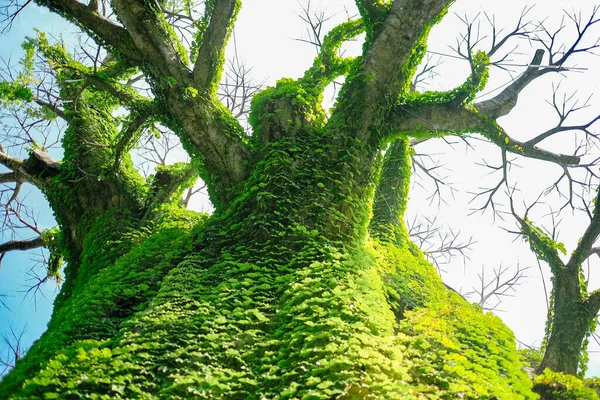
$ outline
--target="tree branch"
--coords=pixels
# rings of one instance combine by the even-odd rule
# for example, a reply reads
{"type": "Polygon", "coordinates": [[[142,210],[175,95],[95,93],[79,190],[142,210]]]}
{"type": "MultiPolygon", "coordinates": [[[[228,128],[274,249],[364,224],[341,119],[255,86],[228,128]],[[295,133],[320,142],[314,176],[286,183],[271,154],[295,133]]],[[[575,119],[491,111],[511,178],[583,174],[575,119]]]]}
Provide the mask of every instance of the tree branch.
{"type": "Polygon", "coordinates": [[[205,23],[208,22],[205,32],[201,32],[201,40],[193,72],[194,81],[201,87],[216,91],[223,62],[223,55],[226,43],[232,29],[232,25],[240,7],[240,2],[235,0],[216,0],[211,2],[206,2],[206,8],[204,18],[205,23]]]}
{"type": "Polygon", "coordinates": [[[367,36],[367,40],[370,40],[377,30],[380,25],[384,20],[387,13],[387,8],[381,1],[377,0],[355,0],[356,5],[362,17],[366,23],[367,36]]]}
{"type": "Polygon", "coordinates": [[[591,216],[590,223],[578,243],[577,247],[573,252],[567,264],[568,268],[577,268],[590,256],[595,253],[593,246],[600,235],[600,190],[598,190],[596,196],[594,210],[591,216]]]}
{"type": "Polygon", "coordinates": [[[364,74],[369,78],[365,92],[365,103],[371,105],[378,105],[389,98],[397,96],[410,78],[403,74],[403,67],[408,64],[410,59],[414,57],[419,57],[415,62],[419,62],[422,55],[420,51],[425,48],[418,48],[415,52],[415,46],[425,33],[425,29],[438,15],[444,11],[451,1],[447,0],[398,0],[393,2],[390,10],[371,48],[365,57],[364,66],[364,74]]]}
{"type": "Polygon", "coordinates": [[[509,136],[499,124],[490,122],[488,118],[478,112],[468,108],[441,103],[439,104],[422,104],[417,107],[410,104],[401,104],[396,106],[386,118],[390,135],[390,141],[395,136],[405,133],[417,139],[439,137],[450,135],[461,135],[465,133],[479,133],[502,149],[512,153],[539,160],[553,162],[563,166],[573,166],[580,163],[580,157],[575,155],[567,155],[553,152],[539,148],[534,145],[519,141],[509,136]]]}
{"type": "Polygon", "coordinates": [[[54,113],[59,117],[64,120],[65,119],[65,115],[63,111],[64,110],[59,109],[57,104],[53,104],[49,102],[43,100],[38,97],[33,97],[33,101],[37,104],[48,109],[54,113]]]}
{"type": "Polygon", "coordinates": [[[8,168],[14,172],[19,173],[16,171],[21,171],[25,163],[24,160],[19,159],[11,157],[7,154],[3,148],[2,147],[2,151],[0,151],[0,164],[8,168]]]}
{"type": "Polygon", "coordinates": [[[565,268],[565,264],[561,260],[557,250],[559,248],[552,238],[551,238],[541,229],[537,227],[527,219],[527,212],[524,218],[521,218],[515,211],[511,196],[510,201],[510,208],[512,214],[519,224],[521,231],[520,233],[529,241],[532,249],[539,259],[546,261],[549,265],[553,274],[558,275],[559,270],[565,268]]]}
{"type": "Polygon", "coordinates": [[[350,20],[339,25],[332,29],[324,38],[321,45],[317,46],[319,49],[319,54],[315,59],[311,68],[306,71],[303,78],[305,82],[312,81],[323,88],[339,76],[347,74],[353,60],[352,58],[343,58],[337,55],[342,44],[346,41],[358,35],[364,31],[364,26],[362,20],[350,20]]]}
{"type": "Polygon", "coordinates": [[[198,169],[190,163],[187,164],[180,163],[167,166],[160,166],[155,175],[151,187],[146,206],[146,212],[141,221],[145,221],[154,216],[154,218],[159,206],[168,202],[173,196],[181,193],[185,188],[192,187],[198,176],[198,169]]]}
{"type": "Polygon", "coordinates": [[[20,179],[19,175],[13,171],[6,173],[1,173],[0,176],[0,183],[18,182],[22,182],[22,179],[20,179]]]}
{"type": "Polygon", "coordinates": [[[113,21],[99,14],[93,9],[75,0],[36,0],[37,4],[48,8],[69,20],[74,22],[86,30],[89,30],[95,34],[98,42],[104,42],[125,56],[137,62],[143,61],[136,49],[127,30],[113,21]]]}
{"type": "Polygon", "coordinates": [[[589,294],[585,302],[587,306],[588,316],[590,320],[596,317],[600,311],[600,289],[598,289],[589,294]]]}
{"type": "Polygon", "coordinates": [[[134,117],[128,125],[121,132],[119,140],[115,146],[115,160],[113,166],[115,170],[119,167],[124,153],[130,150],[133,144],[138,140],[141,133],[140,129],[150,117],[147,113],[140,113],[134,117]]]}
{"type": "Polygon", "coordinates": [[[0,254],[6,253],[10,251],[23,251],[30,250],[36,248],[43,247],[45,244],[45,242],[41,236],[36,238],[27,240],[13,240],[0,244],[0,254]]]}
{"type": "Polygon", "coordinates": [[[540,69],[539,66],[543,58],[544,52],[543,48],[536,51],[531,64],[523,74],[494,98],[474,104],[477,109],[491,119],[494,120],[508,114],[516,105],[519,93],[530,83],[535,79],[549,72],[557,70],[549,68],[540,69]]]}
{"type": "Polygon", "coordinates": [[[114,0],[112,4],[115,11],[126,29],[135,47],[136,53],[147,70],[155,79],[169,77],[178,81],[183,81],[189,74],[187,57],[177,37],[170,31],[163,12],[157,2],[142,2],[134,0],[114,0]]]}

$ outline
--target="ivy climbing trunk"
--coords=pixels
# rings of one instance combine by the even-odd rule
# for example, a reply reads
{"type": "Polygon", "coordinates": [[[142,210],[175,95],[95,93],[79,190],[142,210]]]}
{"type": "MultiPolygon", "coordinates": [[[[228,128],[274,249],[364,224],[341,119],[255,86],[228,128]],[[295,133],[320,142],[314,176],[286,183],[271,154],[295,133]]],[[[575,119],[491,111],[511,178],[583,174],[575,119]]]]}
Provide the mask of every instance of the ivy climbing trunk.
{"type": "Polygon", "coordinates": [[[469,104],[485,84],[489,59],[485,54],[474,54],[471,75],[463,85],[447,93],[410,93],[411,81],[424,54],[428,31],[444,15],[451,0],[356,1],[362,18],[341,23],[324,38],[319,54],[301,79],[283,79],[254,96],[249,119],[253,134],[248,135],[217,99],[216,90],[223,66],[223,53],[241,2],[230,0],[206,0],[204,16],[192,26],[197,30],[189,54],[165,19],[160,2],[112,0],[119,23],[99,16],[92,1],[88,7],[69,0],[37,1],[83,26],[119,57],[97,69],[73,61],[61,45],[51,46],[42,37],[35,43],[56,71],[67,101],[64,158],[47,192],[63,234],[57,249],[69,260],[65,282],[46,333],[0,384],[1,398],[230,398],[234,399],[291,398],[331,399],[456,398],[534,398],[515,347],[514,336],[500,320],[446,291],[438,275],[409,237],[403,221],[410,186],[410,140],[479,130],[507,152],[519,148],[494,121],[469,104]],[[146,125],[159,121],[177,134],[193,162],[159,168],[151,179],[143,182],[127,155],[146,125]],[[183,209],[179,199],[198,175],[206,181],[216,212],[210,217],[183,209]],[[323,90],[339,76],[347,77],[333,109],[327,114],[321,107],[323,90]],[[342,43],[366,32],[363,54],[353,59],[339,56],[342,43]],[[140,72],[150,84],[154,98],[145,98],[124,83],[140,72]],[[111,118],[124,108],[130,113],[122,122],[111,118]],[[437,121],[433,128],[423,128],[423,119],[437,121]]]}
{"type": "Polygon", "coordinates": [[[553,371],[576,375],[582,358],[586,356],[585,341],[589,335],[590,329],[598,312],[585,298],[582,294],[579,268],[568,269],[564,267],[555,272],[553,292],[553,314],[549,316],[550,330],[545,348],[544,357],[538,369],[538,373],[542,373],[547,368],[553,371]]]}

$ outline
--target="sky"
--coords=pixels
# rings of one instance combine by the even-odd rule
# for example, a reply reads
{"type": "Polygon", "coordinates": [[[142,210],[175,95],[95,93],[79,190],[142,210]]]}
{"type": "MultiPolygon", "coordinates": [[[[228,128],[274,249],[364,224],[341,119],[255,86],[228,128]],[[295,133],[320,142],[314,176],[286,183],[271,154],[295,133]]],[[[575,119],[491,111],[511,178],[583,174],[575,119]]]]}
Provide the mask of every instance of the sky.
{"type": "MultiPolygon", "coordinates": [[[[444,268],[442,275],[445,282],[463,294],[476,285],[483,267],[489,277],[493,268],[506,267],[514,271],[517,266],[528,268],[527,275],[512,297],[505,297],[497,313],[515,333],[518,340],[526,345],[539,346],[543,337],[546,314],[545,284],[550,289],[549,272],[544,266],[541,272],[528,244],[506,231],[515,229],[515,222],[509,217],[493,219],[491,213],[473,213],[472,192],[495,184],[497,177],[479,164],[498,165],[501,153],[493,146],[476,143],[474,149],[468,150],[461,143],[451,147],[439,139],[419,145],[416,152],[427,154],[444,165],[443,172],[453,184],[454,193],[447,189],[443,192],[444,203],[431,202],[428,198],[433,192],[433,186],[424,182],[424,189],[414,185],[407,214],[408,219],[418,216],[436,217],[439,224],[460,231],[465,240],[471,237],[476,241],[466,259],[456,258],[444,268]]],[[[295,39],[305,38],[303,25],[298,15],[301,11],[300,1],[292,0],[245,0],[236,24],[235,42],[239,55],[252,70],[254,81],[272,85],[282,77],[299,77],[310,65],[315,55],[314,48],[295,39]]],[[[547,101],[552,95],[552,85],[560,85],[560,90],[584,101],[597,90],[600,82],[600,58],[592,55],[576,57],[571,65],[588,70],[544,77],[530,85],[521,95],[516,108],[499,122],[511,136],[520,139],[530,138],[556,124],[556,117],[547,101]]],[[[436,69],[438,75],[423,89],[432,90],[447,90],[463,82],[468,73],[468,63],[451,57],[456,40],[464,30],[460,17],[494,15],[498,26],[514,26],[524,6],[535,5],[536,1],[506,0],[499,2],[458,0],[451,8],[448,16],[431,31],[428,50],[443,55],[432,55],[434,59],[442,62],[436,69]]],[[[56,288],[45,287],[45,298],[38,296],[36,308],[21,292],[26,284],[26,273],[32,265],[28,253],[8,254],[0,269],[0,293],[6,293],[9,310],[0,308],[0,333],[11,324],[18,330],[26,326],[25,342],[32,343],[43,331],[49,318],[56,288]]],[[[531,205],[541,191],[560,176],[560,171],[548,163],[519,159],[509,173],[509,183],[518,187],[516,205],[523,211],[520,199],[531,205]]],[[[25,35],[32,35],[32,25],[48,32],[60,33],[69,32],[67,25],[55,16],[42,9],[29,7],[9,33],[0,36],[0,56],[18,57],[20,44],[25,35]]],[[[563,1],[545,0],[531,10],[530,19],[544,22],[555,28],[561,23],[565,11],[580,11],[587,17],[595,3],[587,0],[563,1]]],[[[568,251],[573,250],[587,223],[580,215],[566,211],[562,215],[560,241],[564,242],[568,251]]],[[[352,2],[344,0],[312,1],[312,7],[332,16],[332,24],[355,14],[352,2]]],[[[528,64],[537,45],[526,40],[515,41],[519,48],[513,56],[515,64],[528,64]]],[[[512,77],[502,70],[492,70],[491,80],[483,94],[495,95],[512,77]]],[[[46,228],[53,224],[51,214],[40,195],[32,192],[28,199],[39,211],[41,225],[46,228]]],[[[600,375],[600,346],[591,341],[588,375],[600,375]]],[[[599,259],[593,258],[590,267],[590,290],[600,287],[599,259]]],[[[566,152],[573,147],[573,139],[565,135],[562,139],[550,141],[549,149],[566,152]]],[[[592,97],[590,107],[574,118],[573,122],[584,120],[599,109],[600,99],[592,97]]],[[[532,219],[547,222],[548,205],[541,204],[532,210],[532,219]]],[[[204,209],[208,207],[205,201],[198,198],[193,208],[204,209]]],[[[348,46],[348,55],[360,48],[359,42],[348,46]]],[[[600,29],[596,28],[589,37],[600,38],[600,29]]],[[[514,66],[513,77],[522,72],[523,67],[514,66]]],[[[543,199],[549,204],[558,204],[552,196],[543,199]]],[[[233,46],[229,45],[228,56],[233,55],[233,46]]],[[[565,38],[571,33],[567,28],[565,38]]],[[[482,35],[486,28],[481,25],[482,35]]]]}

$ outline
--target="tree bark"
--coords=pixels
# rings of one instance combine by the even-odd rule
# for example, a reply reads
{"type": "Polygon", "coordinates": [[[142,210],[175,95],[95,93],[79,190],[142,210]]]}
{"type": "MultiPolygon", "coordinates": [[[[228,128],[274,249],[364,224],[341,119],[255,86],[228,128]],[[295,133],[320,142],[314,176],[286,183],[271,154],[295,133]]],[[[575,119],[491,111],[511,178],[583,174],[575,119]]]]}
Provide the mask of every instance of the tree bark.
{"type": "Polygon", "coordinates": [[[554,303],[550,334],[547,342],[543,360],[536,372],[541,373],[547,368],[556,372],[562,372],[573,375],[577,375],[583,341],[589,333],[590,325],[592,321],[587,305],[583,300],[580,292],[579,271],[568,271],[564,270],[555,274],[553,291],[554,295],[554,303]]]}

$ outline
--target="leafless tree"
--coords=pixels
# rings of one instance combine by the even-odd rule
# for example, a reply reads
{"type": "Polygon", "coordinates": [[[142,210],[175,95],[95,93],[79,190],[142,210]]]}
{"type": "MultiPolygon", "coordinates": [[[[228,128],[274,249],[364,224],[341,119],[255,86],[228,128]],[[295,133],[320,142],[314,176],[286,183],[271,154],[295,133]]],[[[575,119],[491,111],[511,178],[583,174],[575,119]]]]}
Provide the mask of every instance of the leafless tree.
{"type": "Polygon", "coordinates": [[[458,257],[465,262],[469,260],[468,253],[476,242],[472,237],[464,238],[460,231],[447,227],[441,227],[437,220],[437,216],[431,217],[419,218],[415,217],[407,221],[407,226],[409,235],[414,242],[418,245],[425,255],[434,265],[439,273],[446,272],[445,268],[458,257]]]}
{"type": "Polygon", "coordinates": [[[8,330],[0,334],[2,352],[0,355],[0,376],[4,375],[6,371],[14,367],[15,363],[26,353],[27,347],[23,342],[23,336],[26,331],[25,326],[21,330],[17,330],[11,325],[9,325],[8,330]]]}
{"type": "Polygon", "coordinates": [[[526,272],[530,267],[522,268],[518,263],[516,269],[512,270],[508,267],[500,266],[493,269],[493,273],[491,278],[486,278],[486,267],[482,266],[481,271],[478,275],[479,281],[479,287],[474,286],[471,291],[465,293],[465,297],[474,299],[475,302],[485,310],[498,312],[503,311],[498,308],[504,297],[512,297],[521,283],[523,279],[527,277],[526,272]]]}
{"type": "MultiPolygon", "coordinates": [[[[600,118],[600,113],[592,117],[585,122],[572,123],[573,117],[581,111],[589,107],[589,98],[581,103],[575,94],[561,94],[560,85],[553,85],[552,98],[548,103],[557,115],[557,122],[555,126],[522,142],[506,137],[512,147],[501,149],[501,161],[497,166],[486,161],[485,166],[500,177],[493,186],[484,187],[473,194],[474,211],[484,212],[490,210],[497,216],[504,211],[498,208],[497,197],[505,193],[516,184],[510,180],[510,170],[521,153],[535,153],[534,158],[559,165],[563,172],[551,186],[547,188],[546,193],[556,192],[566,201],[561,208],[568,206],[574,208],[573,201],[577,187],[590,189],[590,179],[598,176],[595,170],[600,158],[588,155],[598,144],[598,137],[591,128],[600,118]],[[576,142],[572,155],[552,156],[544,153],[539,146],[543,141],[560,136],[570,135],[576,142]]],[[[575,38],[568,43],[561,40],[561,33],[568,27],[564,19],[556,30],[550,30],[544,22],[537,24],[527,20],[531,8],[525,8],[515,28],[507,34],[503,35],[496,29],[495,20],[486,15],[486,20],[492,31],[491,39],[481,33],[481,22],[479,17],[472,21],[462,18],[466,28],[466,32],[457,43],[455,50],[458,55],[471,63],[476,49],[484,40],[491,43],[486,55],[491,56],[497,53],[505,43],[513,38],[525,38],[542,45],[548,54],[547,64],[543,64],[544,50],[538,50],[524,72],[511,80],[501,93],[490,99],[475,103],[476,109],[488,113],[491,109],[493,117],[505,115],[515,106],[518,93],[529,83],[538,77],[548,74],[565,74],[579,68],[569,66],[568,62],[577,54],[584,53],[593,54],[599,45],[597,41],[590,44],[586,43],[588,30],[598,22],[598,7],[595,7],[588,19],[584,20],[581,14],[565,14],[566,18],[576,30],[575,38]]],[[[509,57],[517,52],[515,47],[496,60],[492,60],[492,65],[510,72],[512,67],[523,67],[509,57]]]]}

